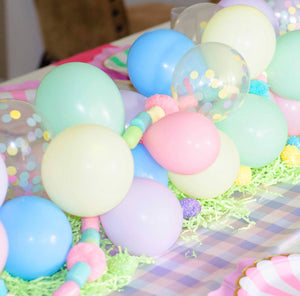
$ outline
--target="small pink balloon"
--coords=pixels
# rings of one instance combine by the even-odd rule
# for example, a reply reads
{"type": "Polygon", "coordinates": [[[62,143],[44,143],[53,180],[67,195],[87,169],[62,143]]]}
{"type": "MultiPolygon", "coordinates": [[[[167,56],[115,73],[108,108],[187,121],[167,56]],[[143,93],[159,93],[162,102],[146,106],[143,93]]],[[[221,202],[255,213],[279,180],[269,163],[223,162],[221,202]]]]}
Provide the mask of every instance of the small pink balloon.
{"type": "Polygon", "coordinates": [[[8,241],[6,232],[4,227],[2,223],[0,221],[0,273],[1,273],[5,266],[8,254],[8,241]]]}
{"type": "Polygon", "coordinates": [[[284,115],[287,121],[288,129],[288,135],[291,136],[299,136],[300,134],[300,101],[290,100],[282,97],[271,91],[270,90],[271,97],[271,101],[273,101],[280,109],[284,115]]]}
{"type": "Polygon", "coordinates": [[[101,223],[106,234],[113,244],[127,249],[130,254],[138,256],[144,254],[148,256],[160,256],[169,250],[176,241],[181,233],[183,220],[183,211],[177,198],[173,192],[167,187],[159,182],[151,179],[141,178],[135,178],[128,193],[121,203],[110,211],[100,216],[101,223]]]}
{"type": "Polygon", "coordinates": [[[220,137],[216,127],[209,119],[199,113],[187,111],[180,111],[166,116],[161,119],[148,128],[143,137],[143,142],[145,146],[154,159],[162,166],[169,171],[179,174],[186,175],[199,173],[209,167],[216,159],[220,150],[220,137]]]}

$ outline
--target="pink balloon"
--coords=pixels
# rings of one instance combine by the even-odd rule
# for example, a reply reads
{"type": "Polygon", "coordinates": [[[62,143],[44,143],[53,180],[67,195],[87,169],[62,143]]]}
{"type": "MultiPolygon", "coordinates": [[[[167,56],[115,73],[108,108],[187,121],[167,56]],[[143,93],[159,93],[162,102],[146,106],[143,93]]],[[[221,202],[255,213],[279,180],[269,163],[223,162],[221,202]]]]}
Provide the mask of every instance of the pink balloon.
{"type": "Polygon", "coordinates": [[[253,7],[261,11],[269,20],[272,24],[274,28],[275,32],[278,37],[279,33],[279,23],[272,8],[268,4],[265,0],[222,0],[217,4],[223,7],[226,7],[234,5],[245,5],[253,7]]]}
{"type": "Polygon", "coordinates": [[[0,153],[0,206],[2,205],[5,199],[8,187],[8,176],[6,166],[4,161],[0,153]]]}
{"type": "Polygon", "coordinates": [[[270,90],[271,95],[271,99],[281,110],[285,117],[287,121],[288,129],[288,135],[291,136],[299,136],[300,134],[300,101],[298,101],[286,99],[282,97],[271,91],[270,90]]]}
{"type": "Polygon", "coordinates": [[[220,137],[216,127],[209,119],[199,113],[187,111],[180,111],[166,116],[149,127],[143,137],[143,143],[154,159],[162,166],[169,171],[179,174],[194,174],[199,173],[209,167],[216,159],[220,150],[220,137]]]}
{"type": "Polygon", "coordinates": [[[154,180],[143,178],[135,178],[127,195],[119,205],[110,211],[100,216],[101,223],[106,234],[113,244],[127,249],[130,254],[138,256],[144,254],[148,256],[158,256],[164,253],[175,243],[179,236],[182,229],[183,217],[183,212],[179,202],[176,196],[169,188],[154,180]]]}
{"type": "Polygon", "coordinates": [[[1,273],[5,266],[8,254],[8,241],[6,232],[4,227],[2,223],[0,221],[0,273],[1,273]]]}

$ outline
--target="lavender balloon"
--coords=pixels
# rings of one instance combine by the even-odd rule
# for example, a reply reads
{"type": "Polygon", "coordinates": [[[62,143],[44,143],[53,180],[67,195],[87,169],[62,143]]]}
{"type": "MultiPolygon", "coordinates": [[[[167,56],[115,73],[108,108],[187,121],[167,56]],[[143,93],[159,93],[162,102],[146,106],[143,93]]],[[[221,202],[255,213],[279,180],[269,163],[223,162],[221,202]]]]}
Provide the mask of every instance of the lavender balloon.
{"type": "Polygon", "coordinates": [[[181,232],[183,220],[183,212],[180,204],[177,198],[171,190],[167,187],[158,182],[151,179],[141,178],[135,178],[127,195],[119,205],[110,211],[100,217],[103,228],[108,237],[114,245],[126,248],[130,254],[138,256],[144,254],[148,256],[158,256],[164,253],[175,243],[181,232]]]}
{"type": "Polygon", "coordinates": [[[120,90],[121,96],[123,100],[125,111],[125,129],[127,129],[130,124],[131,120],[139,113],[144,111],[144,107],[146,98],[144,96],[137,92],[128,90],[120,90]]]}

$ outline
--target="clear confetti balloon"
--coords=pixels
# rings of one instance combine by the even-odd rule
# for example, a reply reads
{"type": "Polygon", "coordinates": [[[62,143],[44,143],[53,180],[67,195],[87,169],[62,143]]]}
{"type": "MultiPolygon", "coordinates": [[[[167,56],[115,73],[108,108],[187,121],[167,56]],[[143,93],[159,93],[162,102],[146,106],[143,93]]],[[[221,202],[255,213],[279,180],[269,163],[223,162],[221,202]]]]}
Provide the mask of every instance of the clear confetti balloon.
{"type": "Polygon", "coordinates": [[[172,95],[182,108],[189,107],[194,111],[202,113],[215,122],[220,121],[226,118],[242,104],[245,95],[249,89],[250,79],[247,64],[241,55],[235,50],[225,44],[214,42],[208,42],[196,46],[186,53],[176,66],[172,79],[172,95]]]}
{"type": "Polygon", "coordinates": [[[0,156],[4,159],[7,169],[9,185],[6,200],[19,196],[31,194],[37,194],[41,196],[46,197],[41,180],[41,163],[44,152],[50,140],[53,135],[45,118],[36,112],[33,105],[23,101],[12,99],[0,100],[0,156]]]}
{"type": "Polygon", "coordinates": [[[201,37],[204,30],[207,24],[210,19],[215,13],[223,8],[222,6],[212,3],[199,3],[187,7],[181,12],[175,22],[173,29],[184,34],[197,44],[201,43],[201,37]]]}
{"type": "Polygon", "coordinates": [[[268,5],[272,8],[277,19],[279,23],[279,34],[281,35],[285,33],[290,31],[299,30],[300,28],[300,0],[267,0],[268,5]]]}

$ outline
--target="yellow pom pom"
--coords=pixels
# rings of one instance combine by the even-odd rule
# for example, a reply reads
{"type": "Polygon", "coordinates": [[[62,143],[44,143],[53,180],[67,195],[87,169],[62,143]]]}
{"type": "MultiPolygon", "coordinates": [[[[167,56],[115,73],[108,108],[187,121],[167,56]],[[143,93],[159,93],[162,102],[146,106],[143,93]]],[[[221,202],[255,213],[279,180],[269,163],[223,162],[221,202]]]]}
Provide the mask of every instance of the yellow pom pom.
{"type": "Polygon", "coordinates": [[[287,165],[292,166],[298,166],[300,163],[300,150],[294,145],[286,145],[281,153],[281,158],[283,162],[287,165]]]}
{"type": "Polygon", "coordinates": [[[252,172],[250,167],[241,166],[237,177],[234,183],[238,185],[243,185],[245,186],[250,184],[252,177],[252,172]]]}

